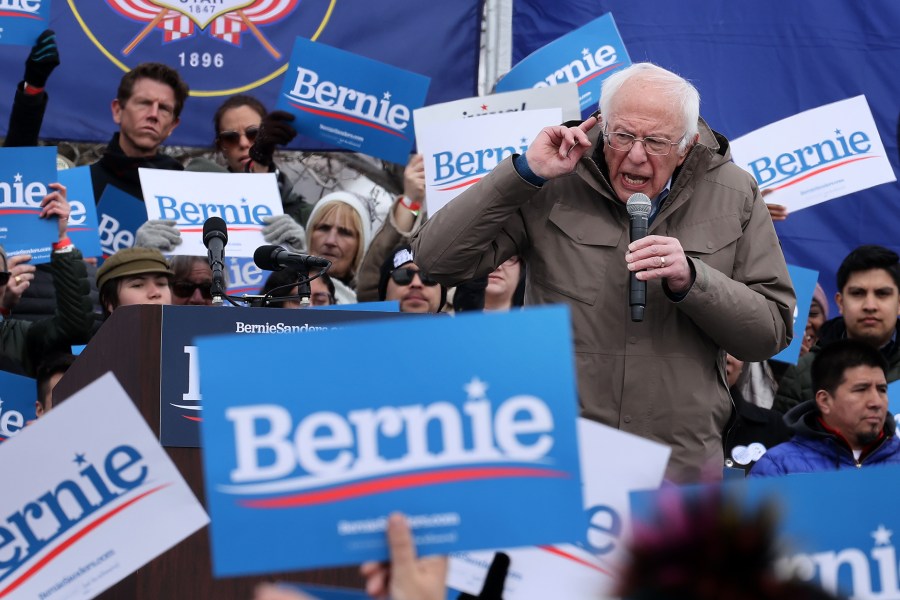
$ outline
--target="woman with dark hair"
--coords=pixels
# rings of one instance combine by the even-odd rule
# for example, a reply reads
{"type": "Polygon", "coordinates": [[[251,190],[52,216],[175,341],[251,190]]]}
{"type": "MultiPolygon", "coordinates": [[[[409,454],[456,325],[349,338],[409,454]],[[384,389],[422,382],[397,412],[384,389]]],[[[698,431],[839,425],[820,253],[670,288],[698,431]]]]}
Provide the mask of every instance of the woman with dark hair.
{"type": "MultiPolygon", "coordinates": [[[[290,246],[295,251],[305,251],[305,232],[303,227],[313,207],[304,201],[301,195],[293,192],[293,184],[274,162],[275,146],[288,144],[297,134],[290,123],[295,117],[283,111],[268,112],[259,100],[251,96],[242,94],[230,97],[223,102],[214,113],[215,147],[221,155],[224,166],[213,160],[198,157],[189,162],[185,170],[194,172],[275,173],[285,215],[264,218],[267,222],[262,232],[267,243],[290,246]]],[[[149,220],[138,229],[135,245],[154,248],[166,253],[173,252],[182,241],[173,221],[149,220]]]]}
{"type": "Polygon", "coordinates": [[[288,144],[297,134],[290,123],[295,117],[283,111],[268,112],[263,104],[253,96],[240,94],[228,98],[218,107],[213,117],[216,150],[220,153],[225,164],[224,170],[217,162],[202,158],[193,159],[187,166],[188,171],[214,172],[218,171],[258,173],[276,173],[285,214],[290,215],[299,225],[304,225],[313,206],[304,202],[301,195],[292,192],[293,184],[277,166],[274,161],[275,146],[288,144]]]}
{"type": "MultiPolygon", "coordinates": [[[[281,270],[272,272],[267,279],[261,292],[264,296],[271,294],[272,300],[265,306],[277,308],[304,308],[300,301],[294,297],[299,295],[298,288],[299,272],[290,268],[285,268],[281,270]]],[[[327,306],[335,304],[335,287],[332,279],[326,272],[310,281],[310,302],[308,306],[327,306]]]]}

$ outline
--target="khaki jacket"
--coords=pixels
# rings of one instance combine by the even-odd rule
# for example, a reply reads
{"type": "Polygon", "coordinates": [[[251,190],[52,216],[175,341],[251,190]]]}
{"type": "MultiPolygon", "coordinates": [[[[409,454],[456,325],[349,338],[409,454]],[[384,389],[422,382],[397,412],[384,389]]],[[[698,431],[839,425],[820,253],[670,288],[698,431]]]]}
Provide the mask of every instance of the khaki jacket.
{"type": "MultiPolygon", "coordinates": [[[[571,309],[581,415],[670,446],[673,451],[667,475],[679,483],[722,476],[722,433],[733,407],[724,377],[724,350],[745,361],[764,361],[789,344],[795,297],[773,224],[753,178],[731,162],[726,140],[700,121],[700,138],[675,176],[669,194],[648,232],[678,238],[696,270],[696,281],[681,302],[672,301],[659,280],[648,282],[645,321],[632,323],[628,303],[629,275],[624,258],[629,240],[629,218],[624,204],[617,199],[604,173],[602,152],[582,158],[574,173],[534,186],[519,177],[510,158],[432,217],[417,235],[413,247],[419,268],[448,286],[488,273],[516,253],[527,263],[526,304],[566,303],[571,309]]],[[[595,129],[591,138],[597,148],[599,131],[595,129]]]]}

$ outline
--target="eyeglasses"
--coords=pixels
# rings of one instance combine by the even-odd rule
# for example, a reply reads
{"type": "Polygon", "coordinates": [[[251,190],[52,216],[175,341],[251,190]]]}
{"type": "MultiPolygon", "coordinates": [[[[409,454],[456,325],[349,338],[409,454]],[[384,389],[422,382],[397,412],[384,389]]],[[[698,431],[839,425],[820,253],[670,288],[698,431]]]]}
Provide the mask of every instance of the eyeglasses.
{"type": "Polygon", "coordinates": [[[422,284],[430,287],[438,284],[439,283],[426,275],[415,269],[407,267],[408,268],[398,268],[391,272],[391,279],[398,285],[403,286],[407,286],[411,284],[414,277],[418,275],[422,284]]]}
{"type": "Polygon", "coordinates": [[[243,133],[235,130],[223,131],[218,134],[218,139],[222,144],[232,146],[239,144],[241,136],[244,135],[251,144],[254,143],[259,133],[260,129],[259,127],[248,127],[243,133]]]}
{"type": "Polygon", "coordinates": [[[327,306],[333,304],[333,298],[330,293],[319,292],[317,293],[312,293],[310,297],[310,304],[313,306],[327,306]]]}
{"type": "Polygon", "coordinates": [[[664,156],[669,154],[672,146],[679,144],[684,137],[684,133],[676,141],[671,141],[665,138],[654,137],[636,138],[634,135],[623,132],[613,132],[603,134],[612,149],[623,152],[629,152],[633,147],[635,142],[641,142],[647,154],[664,156]]]}
{"type": "Polygon", "coordinates": [[[200,290],[201,296],[207,300],[212,300],[211,286],[211,282],[197,283],[186,281],[181,282],[176,282],[172,284],[172,292],[177,296],[181,298],[190,298],[196,290],[200,290]]]}
{"type": "Polygon", "coordinates": [[[11,273],[7,271],[0,271],[0,286],[2,286],[6,285],[11,277],[11,273]]]}

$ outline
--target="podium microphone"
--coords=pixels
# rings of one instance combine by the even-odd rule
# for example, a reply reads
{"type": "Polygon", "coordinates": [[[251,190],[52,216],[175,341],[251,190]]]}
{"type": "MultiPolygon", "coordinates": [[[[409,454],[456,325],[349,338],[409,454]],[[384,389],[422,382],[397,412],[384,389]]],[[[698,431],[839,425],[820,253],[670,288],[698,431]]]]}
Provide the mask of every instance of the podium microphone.
{"type": "Polygon", "coordinates": [[[320,257],[287,251],[283,247],[275,245],[268,245],[257,248],[254,254],[254,262],[261,270],[278,271],[287,267],[295,269],[301,272],[306,272],[310,269],[328,269],[331,265],[331,261],[320,257]]]}
{"type": "MultiPolygon", "coordinates": [[[[649,197],[642,193],[636,193],[631,195],[627,202],[626,208],[630,217],[630,238],[632,243],[647,236],[648,229],[648,220],[652,207],[649,197]]],[[[631,321],[638,322],[643,321],[646,302],[646,281],[637,280],[635,272],[630,272],[630,285],[629,302],[631,313],[631,321]]]]}
{"type": "Polygon", "coordinates": [[[208,250],[208,262],[212,272],[212,283],[210,287],[213,305],[222,305],[225,294],[224,261],[224,248],[228,241],[227,224],[223,219],[217,216],[211,216],[204,222],[203,231],[203,242],[208,250]]]}

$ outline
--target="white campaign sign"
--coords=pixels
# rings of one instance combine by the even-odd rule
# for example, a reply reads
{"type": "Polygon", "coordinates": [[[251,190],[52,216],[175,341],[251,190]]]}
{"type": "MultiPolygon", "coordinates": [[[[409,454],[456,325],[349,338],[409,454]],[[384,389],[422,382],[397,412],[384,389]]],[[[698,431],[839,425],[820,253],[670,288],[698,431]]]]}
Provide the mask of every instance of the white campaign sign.
{"type": "Polygon", "coordinates": [[[29,426],[14,439],[0,445],[0,464],[4,464],[4,488],[0,498],[0,598],[48,598],[85,599],[94,597],[208,523],[208,517],[113,374],[106,374],[29,426]]]}
{"type": "Polygon", "coordinates": [[[489,173],[499,162],[511,155],[524,153],[543,127],[561,123],[561,108],[553,108],[486,115],[475,119],[467,118],[416,125],[417,146],[423,156],[426,179],[426,201],[429,215],[433,215],[463,191],[489,173]]]}
{"type": "Polygon", "coordinates": [[[174,220],[182,236],[182,243],[175,248],[174,255],[205,256],[207,252],[202,236],[205,220],[216,215],[224,220],[228,229],[228,242],[225,249],[226,256],[251,258],[258,247],[266,243],[261,233],[266,217],[284,214],[275,174],[216,173],[143,169],[139,171],[148,219],[174,220]]]}
{"type": "Polygon", "coordinates": [[[562,110],[561,121],[580,120],[579,91],[576,83],[566,83],[547,87],[532,88],[478,97],[474,97],[427,106],[414,111],[414,121],[417,128],[435,123],[496,114],[543,109],[558,108],[562,110]]]}
{"type": "Polygon", "coordinates": [[[858,96],[803,112],[763,127],[731,142],[731,152],[735,163],[754,175],[762,191],[771,190],[772,194],[766,197],[767,202],[783,205],[795,211],[881,184],[897,181],[888,159],[865,96],[858,96]]]}
{"type": "MultiPolygon", "coordinates": [[[[563,545],[501,550],[510,556],[511,561],[503,594],[504,600],[545,600],[549,598],[565,598],[569,600],[596,600],[611,591],[615,572],[619,568],[623,554],[622,545],[630,531],[630,491],[657,489],[661,484],[671,451],[668,447],[583,418],[578,421],[579,449],[587,527],[586,543],[578,545],[563,545]]],[[[451,554],[447,583],[449,587],[475,595],[479,594],[494,552],[451,554]]]]}

